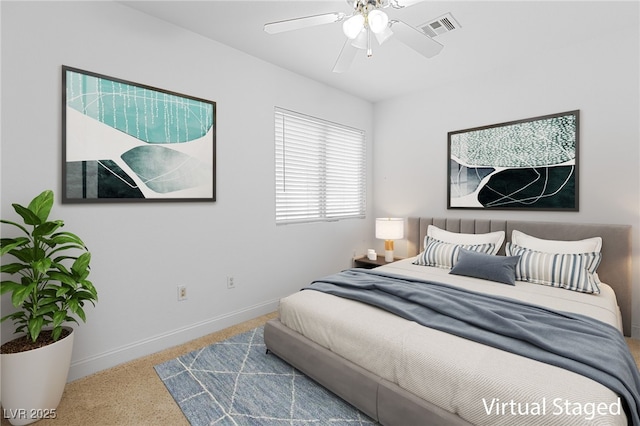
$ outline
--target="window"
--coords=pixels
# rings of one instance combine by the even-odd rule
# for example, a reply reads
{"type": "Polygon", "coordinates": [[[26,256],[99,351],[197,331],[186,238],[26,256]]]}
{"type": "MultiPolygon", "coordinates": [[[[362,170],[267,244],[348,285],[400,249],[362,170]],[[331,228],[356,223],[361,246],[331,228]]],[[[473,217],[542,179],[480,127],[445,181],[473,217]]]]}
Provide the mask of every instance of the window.
{"type": "Polygon", "coordinates": [[[276,188],[276,224],[302,222],[327,221],[348,218],[364,218],[365,214],[366,173],[365,160],[365,136],[363,131],[282,109],[276,107],[275,114],[276,188]]]}

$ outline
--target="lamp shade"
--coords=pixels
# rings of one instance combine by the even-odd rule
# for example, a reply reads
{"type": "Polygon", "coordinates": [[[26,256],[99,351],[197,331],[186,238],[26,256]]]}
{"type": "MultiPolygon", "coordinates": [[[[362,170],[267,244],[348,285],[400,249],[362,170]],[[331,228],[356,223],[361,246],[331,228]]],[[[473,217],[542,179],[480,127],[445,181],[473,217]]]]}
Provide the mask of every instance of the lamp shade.
{"type": "Polygon", "coordinates": [[[376,238],[380,239],[391,240],[402,239],[404,236],[404,218],[376,218],[376,227],[375,232],[376,238]]]}

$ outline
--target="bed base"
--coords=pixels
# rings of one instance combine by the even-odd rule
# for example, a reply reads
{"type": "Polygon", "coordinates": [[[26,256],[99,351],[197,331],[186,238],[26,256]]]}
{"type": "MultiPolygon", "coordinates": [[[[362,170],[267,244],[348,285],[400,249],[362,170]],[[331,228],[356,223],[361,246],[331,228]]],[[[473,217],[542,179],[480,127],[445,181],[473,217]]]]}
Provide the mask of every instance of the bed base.
{"type": "MultiPolygon", "coordinates": [[[[372,418],[385,425],[471,425],[467,421],[422,399],[324,348],[282,324],[277,318],[266,323],[264,333],[266,346],[272,352],[372,418]]],[[[409,256],[416,255],[420,250],[428,225],[432,224],[452,232],[479,233],[503,230],[509,242],[512,230],[517,229],[539,238],[563,240],[577,240],[601,235],[603,241],[602,252],[603,256],[598,272],[600,278],[614,289],[621,312],[624,334],[629,336],[631,332],[631,226],[625,225],[537,222],[501,220],[431,218],[408,218],[407,252],[409,256]]]]}
{"type": "Polygon", "coordinates": [[[278,319],[272,319],[265,324],[264,333],[264,340],[268,350],[360,410],[368,416],[384,425],[437,425],[468,426],[472,425],[460,417],[419,398],[396,385],[364,369],[317,344],[282,324],[278,319]]]}

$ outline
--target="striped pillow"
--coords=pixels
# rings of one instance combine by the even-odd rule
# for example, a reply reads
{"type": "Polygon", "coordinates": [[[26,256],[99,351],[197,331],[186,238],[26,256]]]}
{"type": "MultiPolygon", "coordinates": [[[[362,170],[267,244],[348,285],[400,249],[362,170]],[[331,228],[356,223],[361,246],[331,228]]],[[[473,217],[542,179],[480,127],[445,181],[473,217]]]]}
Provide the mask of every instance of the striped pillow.
{"type": "Polygon", "coordinates": [[[448,243],[425,236],[425,250],[419,254],[413,264],[425,266],[431,266],[450,269],[457,263],[460,249],[463,248],[481,253],[492,254],[496,244],[490,243],[471,245],[465,245],[448,243]]]}
{"type": "Polygon", "coordinates": [[[520,256],[515,272],[516,280],[562,288],[578,292],[600,294],[599,280],[595,272],[600,263],[602,256],[600,252],[595,252],[574,254],[548,253],[531,250],[508,242],[505,247],[507,256],[520,256]]]}

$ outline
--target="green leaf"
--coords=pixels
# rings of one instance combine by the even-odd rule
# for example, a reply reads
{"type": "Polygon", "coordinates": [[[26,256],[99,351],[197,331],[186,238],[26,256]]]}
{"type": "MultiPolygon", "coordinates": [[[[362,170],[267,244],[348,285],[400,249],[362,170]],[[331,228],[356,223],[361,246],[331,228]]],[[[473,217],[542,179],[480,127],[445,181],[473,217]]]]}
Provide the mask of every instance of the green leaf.
{"type": "Polygon", "coordinates": [[[74,312],[77,316],[81,318],[83,322],[86,322],[86,316],[84,311],[81,306],[77,306],[76,310],[74,312]]]}
{"type": "Polygon", "coordinates": [[[31,201],[28,207],[30,211],[34,213],[39,219],[41,223],[46,222],[54,203],[54,195],[52,190],[45,190],[31,201]]]}
{"type": "Polygon", "coordinates": [[[81,283],[83,287],[84,288],[89,291],[97,298],[97,291],[91,281],[87,280],[83,280],[81,283]]]}
{"type": "Polygon", "coordinates": [[[2,265],[0,267],[0,272],[5,273],[11,274],[15,274],[23,270],[28,268],[28,266],[24,264],[20,263],[10,263],[12,264],[8,264],[2,265]]]}
{"type": "Polygon", "coordinates": [[[30,242],[29,238],[23,237],[13,238],[12,239],[4,238],[0,240],[0,256],[3,256],[9,252],[14,249],[22,246],[30,242]]]}
{"type": "MultiPolygon", "coordinates": [[[[54,255],[52,254],[63,251],[74,250],[79,250],[86,251],[85,247],[72,244],[67,244],[65,245],[57,246],[55,249],[50,252],[50,255],[54,255]]],[[[59,262],[64,259],[74,259],[78,256],[72,256],[66,255],[64,256],[60,256],[55,258],[56,262],[59,262]]]]}
{"type": "Polygon", "coordinates": [[[22,206],[18,204],[12,204],[15,211],[22,217],[25,224],[30,225],[38,225],[42,222],[38,215],[33,212],[29,209],[22,206]]]}
{"type": "Polygon", "coordinates": [[[37,283],[33,281],[30,285],[26,286],[21,286],[20,288],[16,288],[13,292],[12,297],[12,303],[14,307],[18,308],[23,305],[26,299],[30,296],[31,292],[35,287],[37,283]]]}
{"type": "Polygon", "coordinates": [[[39,299],[40,306],[50,305],[55,306],[57,307],[57,303],[60,302],[60,298],[56,297],[46,297],[39,299]]]}
{"type": "Polygon", "coordinates": [[[85,290],[89,292],[92,296],[89,300],[93,300],[97,301],[98,300],[98,296],[97,291],[91,282],[87,280],[84,280],[80,281],[80,286],[85,290]]]}
{"type": "Polygon", "coordinates": [[[51,240],[57,244],[61,244],[72,243],[79,248],[84,248],[85,246],[84,242],[76,235],[72,233],[68,232],[62,232],[52,235],[51,240]]]}
{"type": "Polygon", "coordinates": [[[65,320],[66,316],[66,312],[62,310],[58,310],[60,311],[55,312],[53,316],[53,326],[54,328],[60,326],[65,320]]]}
{"type": "Polygon", "coordinates": [[[70,274],[54,271],[50,271],[48,274],[49,278],[66,284],[74,288],[75,288],[77,284],[75,278],[69,275],[70,274]]]}
{"type": "Polygon", "coordinates": [[[34,249],[31,247],[26,247],[19,250],[13,250],[9,253],[14,256],[19,260],[25,263],[30,263],[34,260],[38,258],[42,258],[44,252],[40,249],[34,249]]]}
{"type": "Polygon", "coordinates": [[[36,226],[32,234],[35,237],[40,237],[50,235],[54,233],[57,229],[63,226],[63,222],[58,220],[59,221],[46,222],[36,226]]]}
{"type": "Polygon", "coordinates": [[[70,299],[68,302],[68,306],[70,311],[74,313],[75,313],[75,309],[78,307],[78,303],[77,300],[73,299],[70,299]]]}
{"type": "Polygon", "coordinates": [[[18,311],[0,318],[0,322],[4,322],[5,320],[10,319],[14,320],[14,322],[21,318],[25,316],[24,312],[20,311],[18,311]]]}
{"type": "Polygon", "coordinates": [[[62,287],[57,288],[55,296],[58,298],[59,298],[67,293],[70,289],[71,288],[64,286],[60,286],[62,287]]]}
{"type": "Polygon", "coordinates": [[[36,341],[41,331],[44,324],[44,319],[41,317],[33,317],[35,318],[31,318],[28,322],[28,327],[30,338],[31,336],[32,341],[36,341]]]}
{"type": "Polygon", "coordinates": [[[87,291],[77,291],[74,295],[75,298],[80,301],[88,300],[91,301],[95,299],[95,296],[91,293],[87,291]]]}
{"type": "Polygon", "coordinates": [[[65,319],[66,322],[73,322],[79,325],[81,324],[73,317],[67,316],[65,319]]]}
{"type": "Polygon", "coordinates": [[[87,252],[81,255],[76,259],[71,268],[74,275],[78,276],[82,276],[82,278],[86,278],[86,272],[89,267],[89,265],[91,258],[91,253],[87,252]]]}
{"type": "Polygon", "coordinates": [[[61,326],[58,326],[53,328],[52,337],[54,341],[57,341],[59,338],[63,329],[61,326]]]}
{"type": "Polygon", "coordinates": [[[81,318],[83,322],[86,322],[86,317],[85,313],[80,304],[76,299],[72,299],[70,300],[69,301],[69,310],[76,315],[81,318]]]}
{"type": "Polygon", "coordinates": [[[54,260],[54,264],[53,266],[61,272],[70,276],[73,274],[66,268],[64,264],[60,263],[62,260],[69,259],[73,259],[75,262],[75,257],[59,257],[55,259],[54,260]]]}
{"type": "Polygon", "coordinates": [[[24,287],[22,284],[11,281],[4,281],[0,282],[0,294],[3,294],[7,292],[12,292],[20,288],[24,287]]]}
{"type": "Polygon", "coordinates": [[[31,267],[36,271],[41,274],[43,274],[47,273],[47,272],[51,266],[52,260],[49,258],[45,258],[36,261],[31,264],[31,267]]]}
{"type": "Polygon", "coordinates": [[[53,304],[54,305],[51,304],[43,306],[35,312],[35,316],[45,316],[50,313],[55,311],[58,309],[57,305],[53,304]]]}

